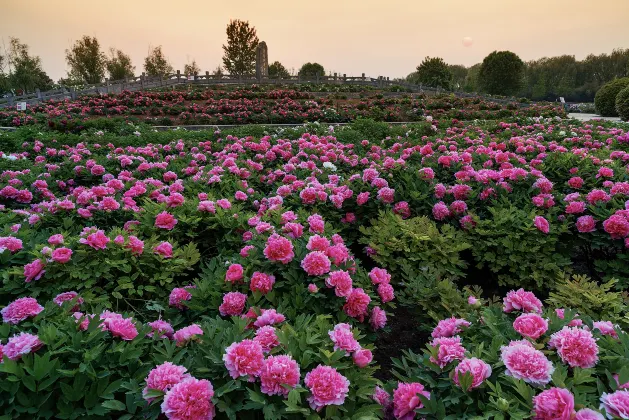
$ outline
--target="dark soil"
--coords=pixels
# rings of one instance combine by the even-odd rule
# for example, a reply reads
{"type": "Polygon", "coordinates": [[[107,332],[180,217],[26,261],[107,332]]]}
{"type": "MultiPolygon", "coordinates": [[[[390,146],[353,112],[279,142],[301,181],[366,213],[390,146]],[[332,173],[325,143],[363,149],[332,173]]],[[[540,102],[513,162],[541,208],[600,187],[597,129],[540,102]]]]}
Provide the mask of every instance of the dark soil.
{"type": "Polygon", "coordinates": [[[387,312],[388,321],[387,324],[387,331],[379,332],[375,343],[376,348],[374,359],[381,368],[373,375],[384,382],[393,379],[391,358],[402,358],[402,350],[411,350],[416,353],[420,353],[429,340],[430,334],[426,331],[421,331],[416,315],[410,309],[403,307],[399,307],[391,312],[387,312]]]}

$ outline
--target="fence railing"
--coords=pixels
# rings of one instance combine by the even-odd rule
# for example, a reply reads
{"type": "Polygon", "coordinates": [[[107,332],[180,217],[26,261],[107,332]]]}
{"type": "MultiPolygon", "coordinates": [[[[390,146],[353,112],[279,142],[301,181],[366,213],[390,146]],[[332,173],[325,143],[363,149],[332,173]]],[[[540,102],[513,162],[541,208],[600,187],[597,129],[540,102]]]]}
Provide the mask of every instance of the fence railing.
{"type": "Polygon", "coordinates": [[[42,92],[38,89],[33,93],[17,96],[10,95],[0,98],[0,108],[16,106],[20,102],[24,102],[28,105],[48,101],[62,101],[67,99],[74,100],[83,95],[118,94],[124,91],[134,91],[174,86],[182,84],[203,85],[241,85],[264,84],[289,85],[309,83],[316,84],[358,85],[382,88],[393,86],[399,86],[413,92],[436,93],[452,93],[461,97],[480,97],[497,102],[510,102],[515,99],[500,99],[462,92],[451,92],[446,90],[408,83],[397,80],[391,80],[387,77],[380,76],[376,78],[366,77],[364,73],[360,76],[349,76],[342,74],[307,76],[296,75],[285,78],[258,78],[246,75],[219,75],[211,74],[207,71],[203,74],[197,74],[193,76],[186,76],[177,69],[176,73],[163,76],[148,76],[144,74],[121,80],[110,81],[106,79],[104,83],[93,84],[79,89],[72,87],[62,87],[58,89],[42,92]]]}

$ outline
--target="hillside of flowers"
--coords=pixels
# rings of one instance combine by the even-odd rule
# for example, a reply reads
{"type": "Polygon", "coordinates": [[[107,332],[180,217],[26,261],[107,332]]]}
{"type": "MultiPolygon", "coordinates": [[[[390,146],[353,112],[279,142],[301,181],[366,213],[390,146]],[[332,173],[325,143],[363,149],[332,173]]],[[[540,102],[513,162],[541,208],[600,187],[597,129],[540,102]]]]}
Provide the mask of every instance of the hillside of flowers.
{"type": "Polygon", "coordinates": [[[74,101],[50,102],[29,106],[26,111],[17,111],[15,107],[0,110],[0,126],[21,126],[35,124],[42,124],[59,131],[78,131],[88,120],[99,117],[125,117],[155,125],[210,125],[303,123],[309,121],[337,123],[354,121],[358,118],[370,118],[383,121],[397,122],[422,121],[427,114],[433,117],[464,120],[487,119],[496,120],[516,116],[564,116],[563,108],[552,103],[529,105],[521,108],[518,103],[511,103],[505,106],[479,98],[458,98],[454,96],[426,97],[422,95],[404,95],[386,97],[380,92],[366,91],[361,93],[361,97],[352,99],[337,93],[320,94],[316,96],[310,92],[293,89],[272,89],[255,86],[251,88],[220,90],[211,89],[177,90],[149,92],[142,91],[96,96],[83,96],[74,101]]]}
{"type": "MultiPolygon", "coordinates": [[[[629,419],[629,295],[629,125],[580,122],[543,115],[519,115],[503,106],[491,119],[463,121],[444,107],[420,108],[415,124],[395,125],[360,118],[344,128],[321,123],[268,131],[247,126],[232,130],[155,132],[149,125],[118,122],[107,129],[86,128],[77,133],[52,131],[37,123],[0,136],[0,418],[223,419],[629,419]]],[[[96,111],[148,109],[145,101],[171,104],[154,108],[193,106],[179,93],[124,94],[117,97],[85,98],[74,104],[45,105],[31,116],[35,119],[57,112],[86,117],[96,111]]],[[[255,100],[209,91],[202,108],[255,100]]],[[[300,91],[275,98],[278,105],[310,100],[300,91]]],[[[452,99],[421,99],[422,105],[452,99]]]]}

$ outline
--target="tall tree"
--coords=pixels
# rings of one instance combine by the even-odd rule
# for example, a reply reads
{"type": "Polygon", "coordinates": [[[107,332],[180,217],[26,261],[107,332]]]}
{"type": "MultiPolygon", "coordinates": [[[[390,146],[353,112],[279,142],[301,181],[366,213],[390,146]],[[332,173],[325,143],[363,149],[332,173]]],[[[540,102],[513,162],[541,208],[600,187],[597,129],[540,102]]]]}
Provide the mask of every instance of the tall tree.
{"type": "Polygon", "coordinates": [[[123,51],[110,48],[110,55],[107,59],[106,63],[106,67],[110,80],[120,80],[134,76],[135,66],[132,65],[130,56],[124,53],[123,51]]]}
{"type": "Polygon", "coordinates": [[[150,51],[148,55],[145,59],[144,68],[148,76],[165,76],[173,73],[173,68],[163,53],[161,45],[154,48],[150,51]]]}
{"type": "Polygon", "coordinates": [[[28,49],[28,45],[21,43],[18,38],[11,37],[9,41],[8,62],[8,66],[9,72],[6,79],[7,89],[14,89],[28,92],[36,89],[47,90],[52,88],[53,82],[42,69],[40,57],[30,55],[28,49]]]}
{"type": "Polygon", "coordinates": [[[448,67],[453,76],[452,83],[452,88],[457,89],[463,89],[465,85],[466,78],[468,73],[468,68],[462,65],[448,65],[448,67]]]}
{"type": "Polygon", "coordinates": [[[448,89],[451,87],[453,76],[444,60],[438,57],[425,57],[421,64],[416,68],[417,72],[417,81],[423,85],[448,89]]]}
{"type": "Polygon", "coordinates": [[[269,65],[269,78],[272,79],[286,78],[290,77],[290,73],[289,72],[279,61],[276,61],[269,65]]]}
{"type": "Polygon", "coordinates": [[[515,53],[508,51],[494,51],[484,59],[479,72],[478,80],[480,89],[487,93],[501,95],[514,95],[518,93],[523,86],[524,68],[524,63],[515,53]]]}
{"type": "Polygon", "coordinates": [[[100,45],[96,37],[83,36],[83,38],[76,41],[74,45],[68,50],[66,50],[66,60],[70,69],[68,73],[71,77],[81,80],[85,83],[93,84],[102,82],[105,74],[105,68],[107,59],[105,55],[100,49],[100,45]]]}
{"type": "Polygon", "coordinates": [[[186,64],[184,66],[184,74],[185,76],[196,75],[201,71],[195,60],[193,60],[192,63],[186,64]]]}
{"type": "Polygon", "coordinates": [[[325,69],[321,64],[317,63],[312,63],[308,62],[308,63],[303,64],[298,73],[300,76],[313,78],[317,76],[317,75],[321,76],[325,76],[325,69]]]}
{"type": "Polygon", "coordinates": [[[481,66],[481,62],[470,67],[468,70],[464,85],[464,90],[467,92],[478,92],[478,76],[481,66]]]}
{"type": "Polygon", "coordinates": [[[231,20],[226,29],[227,37],[227,45],[222,46],[224,51],[223,64],[226,70],[229,74],[238,76],[245,75],[250,75],[255,73],[256,52],[256,48],[259,42],[255,28],[249,25],[249,21],[231,20]]]}

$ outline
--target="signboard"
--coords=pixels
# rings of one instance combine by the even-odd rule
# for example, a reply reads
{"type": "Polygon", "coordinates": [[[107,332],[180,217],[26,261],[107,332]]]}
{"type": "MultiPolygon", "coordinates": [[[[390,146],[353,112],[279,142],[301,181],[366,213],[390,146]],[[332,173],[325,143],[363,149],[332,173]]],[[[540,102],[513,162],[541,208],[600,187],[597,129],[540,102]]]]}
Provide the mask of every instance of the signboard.
{"type": "Polygon", "coordinates": [[[17,102],[16,107],[17,111],[26,111],[27,107],[27,106],[26,102],[17,102]]]}
{"type": "Polygon", "coordinates": [[[561,103],[565,103],[565,101],[564,97],[560,97],[560,101],[561,103]]]}
{"type": "Polygon", "coordinates": [[[188,78],[189,81],[193,81],[195,80],[195,76],[193,75],[189,75],[188,78]]]}

